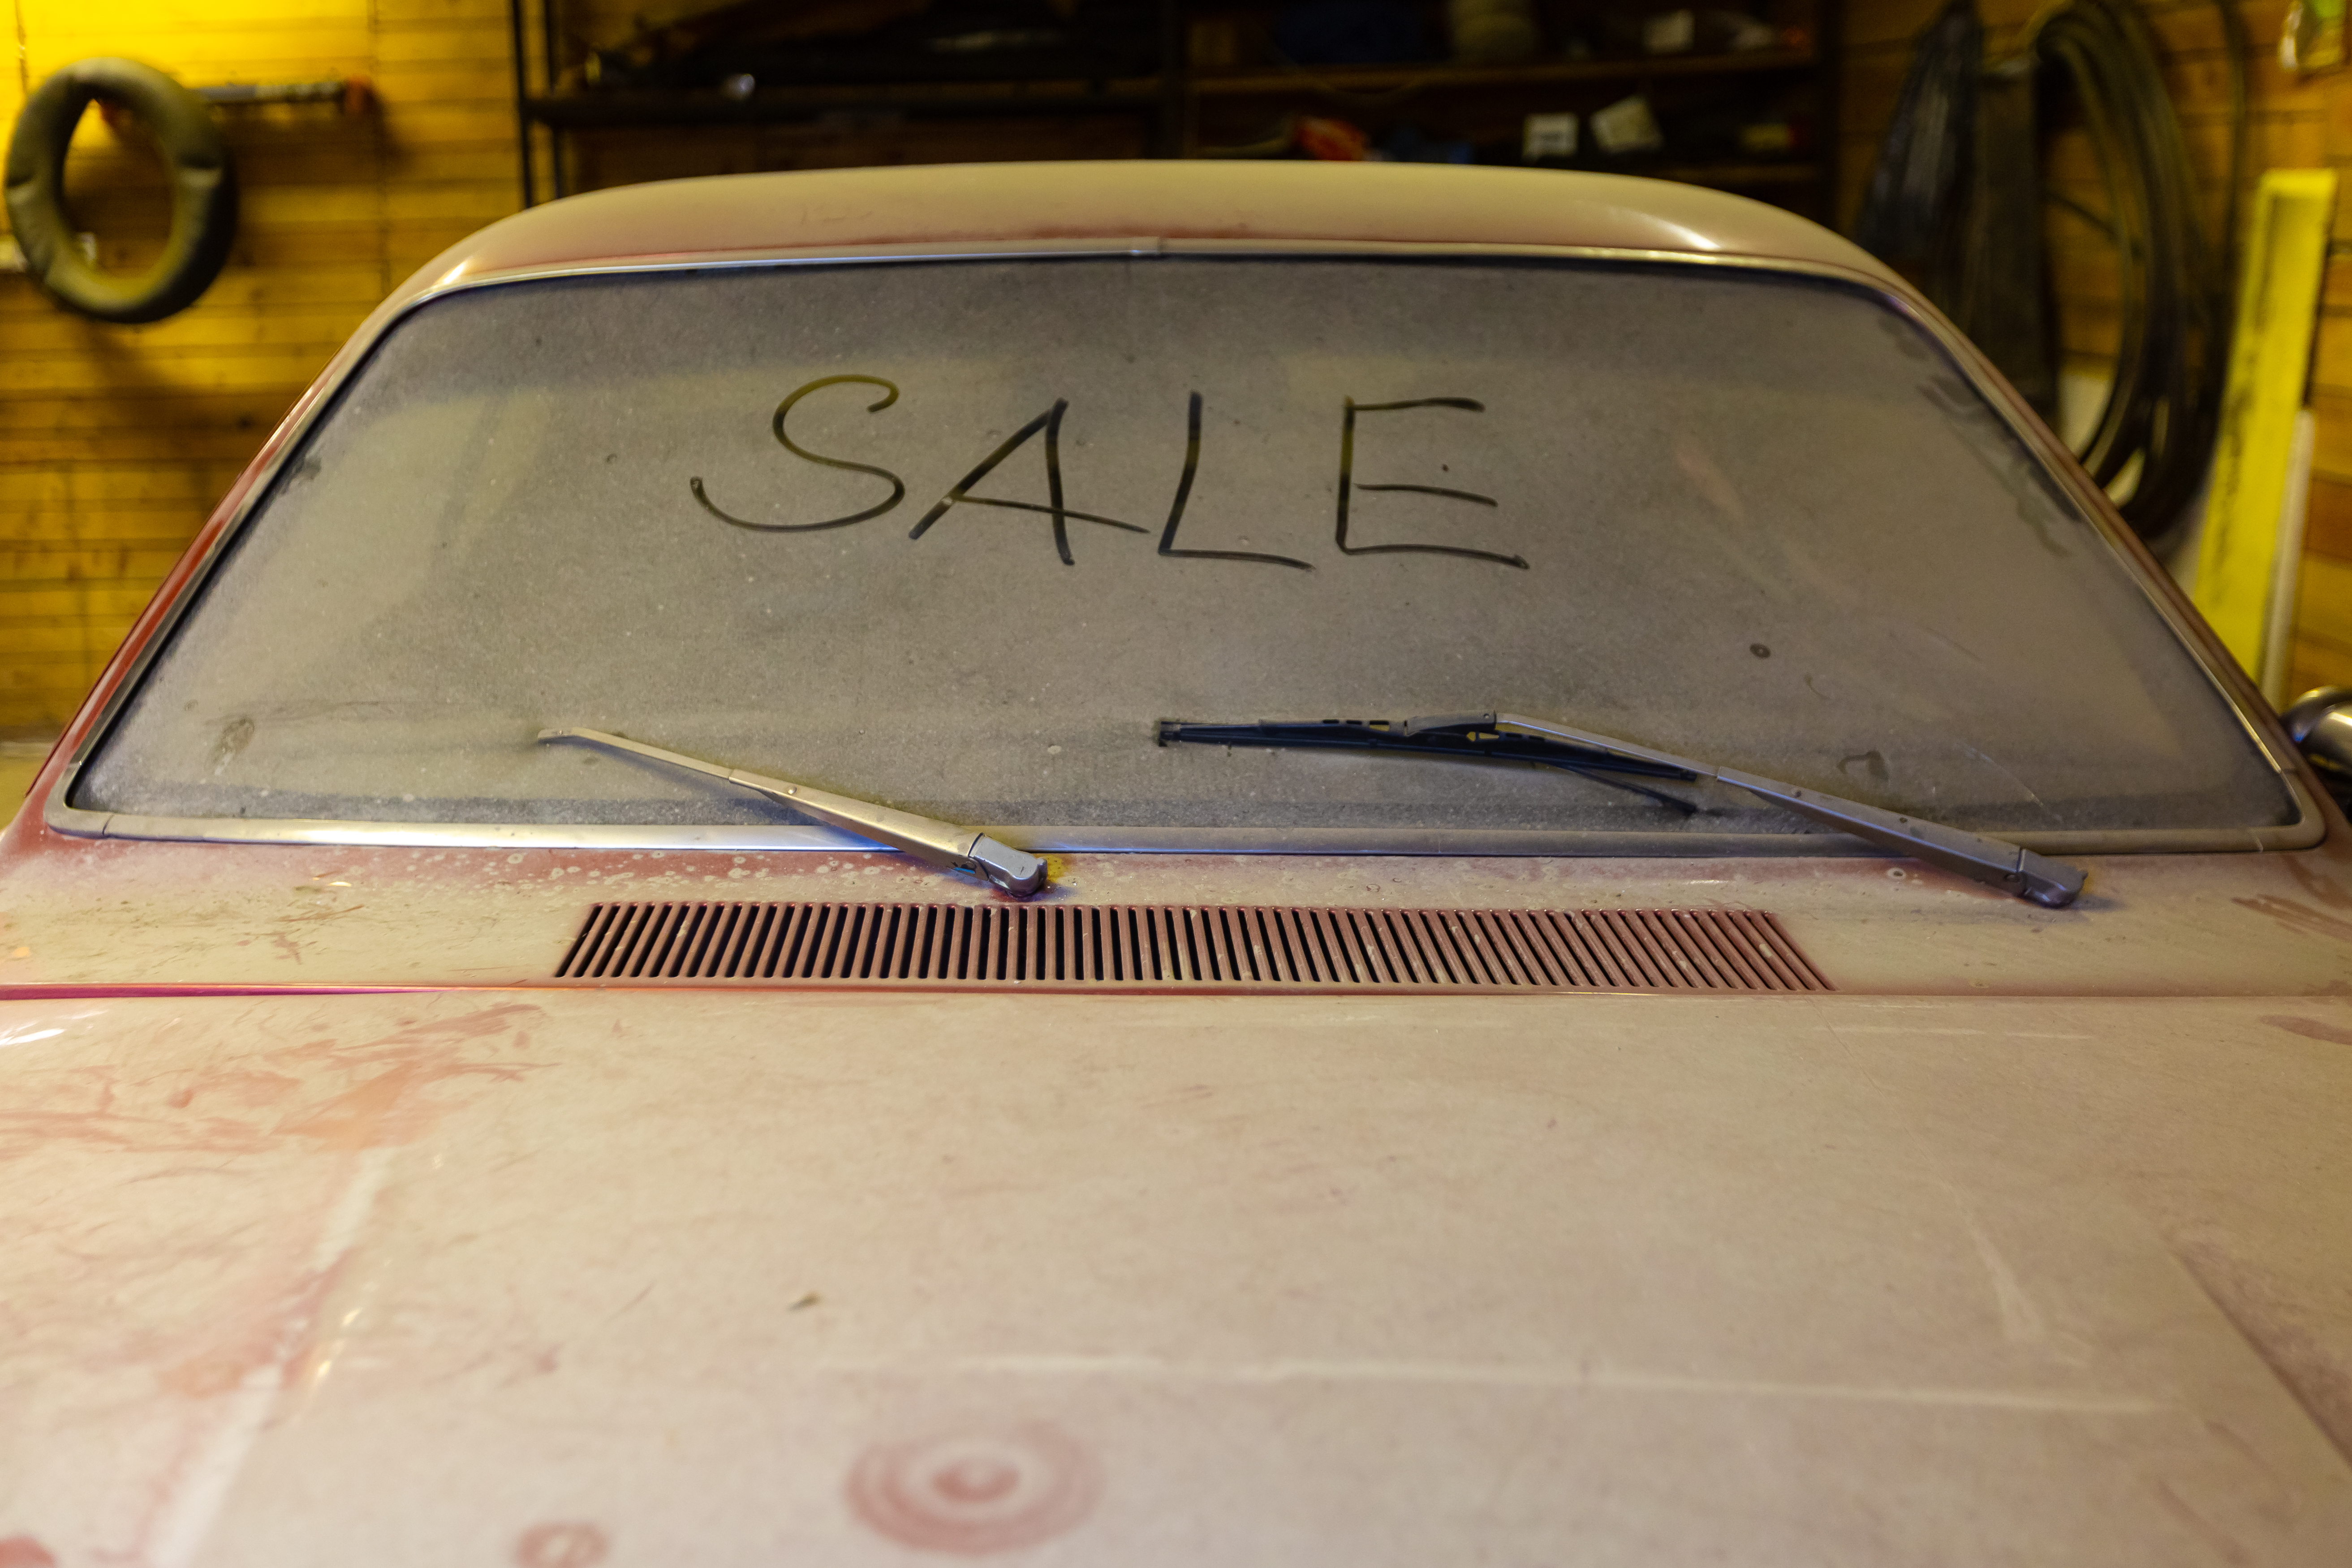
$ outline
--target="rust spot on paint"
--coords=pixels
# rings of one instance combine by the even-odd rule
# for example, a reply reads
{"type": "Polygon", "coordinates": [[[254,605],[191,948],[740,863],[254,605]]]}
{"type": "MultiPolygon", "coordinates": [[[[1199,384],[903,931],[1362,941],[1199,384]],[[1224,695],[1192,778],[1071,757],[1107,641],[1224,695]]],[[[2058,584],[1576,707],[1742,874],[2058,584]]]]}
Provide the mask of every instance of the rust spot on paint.
{"type": "Polygon", "coordinates": [[[2212,1552],[2234,1568],[2250,1563],[2254,1560],[2243,1546],[2189,1505],[2167,1480],[2158,1479],[2154,1484],[2158,1498],[2172,1516],[2205,1542],[2212,1552]]]}
{"type": "Polygon", "coordinates": [[[162,1369],[157,1381],[166,1392],[190,1398],[215,1398],[246,1384],[255,1374],[267,1373],[273,1383],[286,1383],[295,1364],[291,1348],[315,1320],[342,1270],[341,1263],[311,1275],[256,1303],[257,1310],[232,1318],[243,1324],[240,1331],[226,1342],[162,1369]]]}
{"type": "Polygon", "coordinates": [[[588,1568],[607,1557],[610,1541],[601,1528],[586,1522],[549,1522],[531,1527],[518,1539],[513,1556],[520,1568],[588,1568]]]}
{"type": "Polygon", "coordinates": [[[2336,1044],[2352,1045],[2352,1030],[2321,1022],[2317,1020],[2285,1015],[2263,1016],[2262,1021],[2267,1025],[2298,1036],[2336,1044]]]}
{"type": "Polygon", "coordinates": [[[266,1047],[198,1074],[144,1079],[107,1067],[74,1067],[24,1077],[0,1117],[0,1163],[50,1142],[152,1152],[247,1153],[300,1139],[329,1150],[358,1150],[415,1142],[456,1108],[442,1087],[463,1079],[517,1080],[541,1065],[514,1058],[530,1049],[526,1025],[541,1016],[537,1006],[517,1004],[478,1009],[452,1018],[418,1020],[373,1039],[347,1045],[330,1037],[266,1047]]]}
{"type": "Polygon", "coordinates": [[[2352,944],[2352,923],[2294,900],[2264,895],[2233,900],[2235,903],[2255,913],[2263,915],[2301,934],[2315,936],[2352,944]]]}
{"type": "Polygon", "coordinates": [[[854,1513],[876,1531],[905,1544],[937,1552],[976,1555],[1033,1545],[1070,1530],[1090,1513],[1102,1489],[1099,1468],[1089,1451],[1049,1424],[1033,1423],[1007,1428],[958,1432],[874,1446],[858,1459],[848,1479],[845,1494],[854,1513]]]}
{"type": "Polygon", "coordinates": [[[2245,1340],[2343,1455],[2352,1459],[2352,1367],[2328,1328],[2328,1308],[2324,1300],[2246,1265],[2222,1236],[2210,1234],[2171,1237],[2172,1253],[2225,1320],[2245,1340]]]}
{"type": "Polygon", "coordinates": [[[250,1373],[269,1364],[274,1358],[275,1344],[266,1344],[249,1354],[243,1348],[226,1349],[198,1355],[164,1370],[159,1380],[166,1391],[190,1398],[213,1398],[238,1387],[250,1373]]]}
{"type": "Polygon", "coordinates": [[[29,1535],[19,1534],[0,1540],[0,1568],[56,1568],[57,1558],[37,1541],[29,1535]]]}
{"type": "Polygon", "coordinates": [[[2283,861],[2289,872],[2306,893],[2323,904],[2340,910],[2352,910],[2352,893],[2315,866],[2306,864],[2301,857],[2284,857],[2283,861]]]}

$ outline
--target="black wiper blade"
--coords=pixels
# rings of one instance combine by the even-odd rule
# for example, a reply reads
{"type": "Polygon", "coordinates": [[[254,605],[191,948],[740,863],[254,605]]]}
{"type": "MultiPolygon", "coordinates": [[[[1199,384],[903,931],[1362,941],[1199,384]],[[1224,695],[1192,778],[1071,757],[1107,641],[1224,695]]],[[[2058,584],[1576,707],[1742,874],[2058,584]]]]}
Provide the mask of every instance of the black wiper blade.
{"type": "Polygon", "coordinates": [[[1722,783],[1876,845],[2054,909],[2072,904],[2084,885],[2085,874],[2078,868],[2047,858],[2015,844],[1566,726],[1509,714],[1489,713],[1388,721],[1272,721],[1251,724],[1201,724],[1162,720],[1158,726],[1159,744],[1193,742],[1235,745],[1330,747],[1541,763],[1612,783],[1689,811],[1696,808],[1657,792],[1604,776],[1613,773],[1722,783]]]}
{"type": "Polygon", "coordinates": [[[1607,748],[1538,735],[1507,732],[1496,729],[1494,714],[1405,721],[1402,724],[1379,720],[1273,721],[1235,724],[1206,724],[1161,720],[1158,727],[1158,744],[1190,742],[1248,746],[1360,750],[1536,763],[1576,773],[1605,785],[1625,790],[1687,815],[1696,810],[1693,804],[1611,774],[1627,773],[1690,782],[1701,776],[1692,769],[1669,763],[1639,758],[1607,748]]]}
{"type": "Polygon", "coordinates": [[[1192,742],[1234,745],[1318,746],[1509,759],[1578,769],[1605,767],[1611,771],[1690,781],[1700,776],[1693,768],[1633,756],[1614,750],[1539,735],[1506,732],[1494,728],[1494,714],[1449,719],[1416,719],[1396,723],[1382,720],[1277,721],[1239,724],[1202,724],[1162,720],[1159,726],[1159,742],[1192,742]]]}

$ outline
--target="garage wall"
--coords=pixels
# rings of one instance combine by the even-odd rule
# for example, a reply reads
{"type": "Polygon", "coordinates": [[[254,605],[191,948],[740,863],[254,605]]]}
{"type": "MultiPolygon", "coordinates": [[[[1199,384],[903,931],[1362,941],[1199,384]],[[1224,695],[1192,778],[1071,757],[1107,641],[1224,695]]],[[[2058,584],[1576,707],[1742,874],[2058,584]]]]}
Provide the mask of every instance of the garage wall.
{"type": "MultiPolygon", "coordinates": [[[[2352,682],[2352,173],[2347,173],[2323,302],[2315,377],[2316,456],[2290,689],[2352,682]]],[[[2304,80],[2279,68],[2276,54],[2285,0],[2250,0],[2239,6],[2249,34],[2250,170],[2331,166],[2352,172],[2352,74],[2341,71],[2304,80]]],[[[1897,97],[1915,35],[1940,11],[1944,0],[1847,0],[1841,216],[1850,224],[1897,97]]],[[[2211,0],[2147,0],[2143,7],[2159,40],[2176,106],[2215,214],[2220,210],[2227,170],[2227,86],[2221,22],[2211,0]]],[[[2111,359],[2116,342],[2117,279],[2112,251],[2078,222],[2059,213],[2047,225],[2062,343],[2071,370],[2101,370],[2111,359]]],[[[2053,184],[2095,209],[2105,207],[2088,144],[2078,135],[2060,139],[2049,164],[2053,184]]],[[[2041,0],[1978,0],[1992,49],[2009,47],[2041,0]]]]}
{"type": "MultiPolygon", "coordinates": [[[[426,258],[517,205],[510,66],[504,0],[11,0],[17,59],[0,63],[0,115],[11,125],[26,90],[60,65],[92,55],[124,55],[159,66],[190,86],[368,77],[379,108],[352,118],[327,105],[225,110],[219,114],[243,182],[245,216],[229,268],[194,308],[141,329],[101,325],[59,310],[20,276],[0,276],[0,731],[53,728],[67,719],[169,566],[266,435],[373,304],[426,258]]],[[[113,135],[95,112],[86,116],[68,171],[78,217],[103,237],[102,262],[135,266],[159,245],[167,212],[160,170],[113,135]]]]}
{"type": "MultiPolygon", "coordinates": [[[[62,313],[20,277],[0,275],[0,733],[61,724],[186,541],[265,435],[378,298],[435,252],[516,206],[509,54],[502,0],[8,0],[18,58],[0,64],[0,113],[11,123],[26,91],[60,64],[95,54],[148,59],[192,85],[367,76],[375,86],[376,110],[352,119],[322,106],[226,110],[220,115],[245,182],[245,219],[230,268],[201,302],[173,320],[144,328],[109,327],[62,313]]],[[[2331,266],[2319,346],[2319,439],[2294,683],[2352,683],[2352,249],[2331,266]]],[[[2298,83],[2274,63],[2284,0],[2243,6],[2252,43],[2256,168],[2352,164],[2352,73],[2298,83]]],[[[1846,0],[1843,179],[1850,216],[1895,100],[1913,36],[1936,12],[1939,0],[1846,0]]],[[[133,265],[160,240],[164,208],[160,175],[91,114],[78,137],[68,183],[110,266],[133,265]]],[[[2146,9],[2161,39],[2193,146],[2217,192],[2225,154],[2219,25],[2209,0],[2152,0],[2146,9]]],[[[2063,339],[2074,363],[2093,366],[2113,348],[2115,279],[2111,259],[2085,234],[2053,228],[2063,339]]],[[[666,173],[667,138],[604,139],[581,150],[592,184],[666,173]]],[[[863,161],[844,147],[739,148],[745,167],[863,161]]],[[[1996,43],[2015,37],[2033,0],[1980,0],[1996,43]]],[[[2059,151],[2059,173],[2090,192],[2087,149],[2059,151]]],[[[617,0],[587,7],[609,26],[617,0]]],[[[2352,238],[2352,219],[2339,219],[2339,247],[2352,238]]]]}

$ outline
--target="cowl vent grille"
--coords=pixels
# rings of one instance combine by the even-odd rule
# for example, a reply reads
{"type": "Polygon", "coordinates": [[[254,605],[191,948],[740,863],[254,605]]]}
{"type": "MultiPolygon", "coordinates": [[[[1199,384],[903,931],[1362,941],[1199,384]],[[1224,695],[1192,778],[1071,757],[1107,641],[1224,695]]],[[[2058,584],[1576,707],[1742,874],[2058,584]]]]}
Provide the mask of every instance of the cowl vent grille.
{"type": "Polygon", "coordinates": [[[1192,906],[678,901],[601,903],[592,909],[554,978],[577,984],[1068,989],[1237,990],[1818,992],[1831,989],[1767,913],[1732,910],[1472,910],[1192,906]]]}

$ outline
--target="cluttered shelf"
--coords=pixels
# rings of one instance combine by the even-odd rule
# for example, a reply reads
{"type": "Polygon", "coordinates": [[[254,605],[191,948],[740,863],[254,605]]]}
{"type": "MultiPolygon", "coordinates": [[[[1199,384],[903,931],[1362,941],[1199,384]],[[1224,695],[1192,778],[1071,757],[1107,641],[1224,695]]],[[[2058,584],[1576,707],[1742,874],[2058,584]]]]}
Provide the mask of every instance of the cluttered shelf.
{"type": "Polygon", "coordinates": [[[1777,49],[1707,55],[1670,55],[1493,64],[1335,65],[1197,71],[1189,79],[1189,90],[1204,97],[1284,95],[1300,92],[1349,93],[1506,86],[1530,86],[1811,69],[1819,63],[1811,49],[1777,49]]]}
{"type": "MultiPolygon", "coordinates": [[[[1720,0],[1702,9],[1666,0],[1090,0],[1075,11],[1072,0],[837,0],[812,13],[802,0],[733,0],[650,21],[624,0],[510,0],[519,121],[526,147],[541,132],[554,192],[714,170],[827,166],[846,163],[1140,157],[1373,159],[1600,170],[1717,186],[1819,216],[1832,205],[1836,12],[1816,0],[1720,0]]],[[[521,164],[524,202],[536,199],[532,155],[521,164]]]]}
{"type": "Polygon", "coordinates": [[[1730,163],[1723,164],[1635,168],[1625,171],[1649,178],[1725,189],[1776,185],[1802,185],[1819,183],[1824,175],[1822,164],[1811,163],[1730,163]]]}
{"type": "MultiPolygon", "coordinates": [[[[1164,86],[1155,76],[1119,80],[1039,79],[883,82],[679,91],[635,89],[572,90],[531,98],[528,110],[538,122],[569,129],[635,125],[761,123],[843,110],[947,114],[1109,112],[1148,110],[1160,103],[1164,86]]],[[[1194,96],[1223,99],[1307,93],[1338,96],[1788,71],[1812,68],[1818,62],[1811,50],[1773,50],[1720,55],[1650,57],[1489,65],[1326,66],[1187,73],[1181,89],[1194,96]]]]}
{"type": "Polygon", "coordinates": [[[661,125],[677,126],[772,123],[839,112],[950,115],[1111,113],[1150,110],[1160,103],[1161,86],[1154,78],[1106,82],[1045,79],[986,82],[919,82],[793,86],[783,89],[682,90],[608,89],[562,92],[528,99],[525,110],[539,123],[565,130],[661,125]]]}

